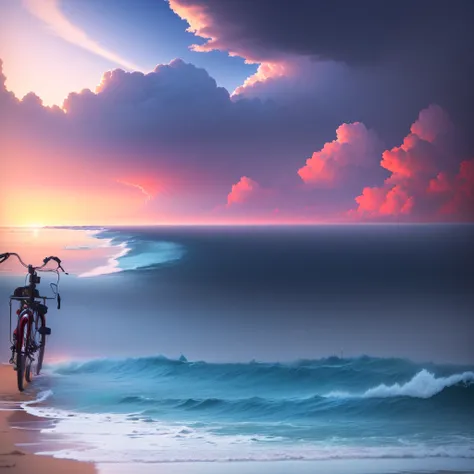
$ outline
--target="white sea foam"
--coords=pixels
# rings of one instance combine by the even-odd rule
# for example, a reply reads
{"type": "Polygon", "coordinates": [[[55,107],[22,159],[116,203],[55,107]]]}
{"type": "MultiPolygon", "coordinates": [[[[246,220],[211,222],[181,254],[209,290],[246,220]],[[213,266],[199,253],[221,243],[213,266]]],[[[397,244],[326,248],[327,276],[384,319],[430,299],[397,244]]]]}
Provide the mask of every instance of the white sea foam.
{"type": "Polygon", "coordinates": [[[439,393],[444,389],[462,383],[466,385],[474,384],[474,372],[465,372],[445,377],[435,377],[435,375],[425,369],[419,372],[409,381],[403,384],[396,383],[392,385],[381,384],[366,391],[360,394],[338,391],[333,391],[324,396],[331,398],[379,398],[398,397],[402,396],[418,398],[429,398],[439,393]]]}
{"type": "Polygon", "coordinates": [[[85,272],[79,275],[80,278],[91,277],[115,273],[122,271],[122,270],[119,266],[119,259],[125,256],[129,253],[131,249],[124,243],[115,246],[120,249],[118,253],[109,258],[106,265],[97,267],[87,272],[85,272]]]}
{"type": "MultiPolygon", "coordinates": [[[[198,464],[178,463],[166,466],[165,472],[169,474],[223,474],[265,474],[269,472],[273,474],[363,474],[398,473],[426,474],[430,472],[456,472],[466,474],[474,474],[472,460],[467,459],[437,458],[425,459],[353,459],[349,462],[343,459],[339,460],[330,460],[322,462],[300,462],[296,461],[278,462],[251,462],[244,466],[240,463],[228,463],[224,466],[220,463],[208,463],[204,466],[198,464]]],[[[100,474],[131,474],[130,464],[108,463],[103,463],[96,466],[100,474]]],[[[163,471],[155,464],[133,463],[133,474],[156,474],[163,471]]]]}
{"type": "Polygon", "coordinates": [[[45,391],[39,392],[36,399],[32,400],[26,401],[21,404],[22,408],[26,409],[26,407],[40,403],[45,401],[50,397],[51,397],[53,393],[50,389],[45,391]]]}
{"type": "Polygon", "coordinates": [[[311,460],[346,459],[419,458],[433,457],[474,459],[474,445],[467,439],[442,446],[433,446],[405,443],[386,447],[342,445],[328,440],[310,443],[296,442],[285,442],[280,438],[257,435],[229,435],[217,434],[210,428],[197,427],[176,423],[166,423],[143,419],[139,414],[120,415],[111,413],[91,414],[71,412],[45,407],[38,407],[31,404],[25,406],[25,410],[34,415],[56,420],[54,424],[42,429],[42,433],[55,433],[57,450],[51,451],[44,451],[38,454],[49,455],[61,458],[102,463],[113,462],[121,463],[138,462],[150,463],[258,461],[311,460]]]}
{"type": "Polygon", "coordinates": [[[365,392],[363,396],[366,398],[380,398],[398,396],[405,396],[421,398],[429,398],[439,393],[444,389],[460,383],[469,384],[474,384],[474,372],[466,372],[445,377],[436,378],[433,374],[424,369],[418,373],[408,382],[404,384],[396,384],[389,386],[382,384],[365,392]]]}
{"type": "Polygon", "coordinates": [[[80,278],[91,277],[95,277],[108,274],[117,273],[126,270],[135,270],[178,260],[184,255],[184,249],[181,245],[171,242],[161,241],[142,243],[143,248],[138,254],[130,255],[132,249],[129,243],[125,241],[119,244],[115,243],[114,239],[100,239],[102,243],[100,247],[109,247],[119,249],[118,253],[109,258],[106,265],[100,266],[79,275],[80,278]]]}
{"type": "Polygon", "coordinates": [[[25,410],[27,406],[37,404],[45,401],[54,393],[50,390],[47,391],[43,391],[38,394],[36,399],[23,402],[17,401],[10,401],[6,400],[4,401],[0,401],[0,411],[21,411],[25,410]]]}

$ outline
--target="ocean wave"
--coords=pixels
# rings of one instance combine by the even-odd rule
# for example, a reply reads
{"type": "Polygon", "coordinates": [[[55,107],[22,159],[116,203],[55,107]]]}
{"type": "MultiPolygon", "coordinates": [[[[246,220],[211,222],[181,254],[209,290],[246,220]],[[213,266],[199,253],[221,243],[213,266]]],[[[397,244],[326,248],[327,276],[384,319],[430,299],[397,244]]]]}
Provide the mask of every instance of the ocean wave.
{"type": "Polygon", "coordinates": [[[435,375],[424,369],[418,373],[408,382],[404,384],[396,384],[389,386],[382,384],[366,391],[362,396],[366,398],[373,398],[396,397],[404,396],[420,398],[430,398],[447,388],[457,385],[467,387],[474,384],[474,372],[464,372],[460,374],[454,374],[448,377],[442,377],[436,378],[435,375]]]}
{"type": "MultiPolygon", "coordinates": [[[[200,418],[211,415],[226,419],[270,420],[313,419],[330,416],[342,419],[346,416],[358,418],[375,415],[385,418],[397,415],[421,414],[424,399],[426,415],[435,407],[451,416],[446,410],[474,410],[474,372],[465,370],[440,377],[414,363],[404,360],[363,357],[351,359],[328,358],[275,364],[259,362],[224,364],[188,361],[183,357],[177,360],[158,356],[125,359],[99,359],[59,364],[51,367],[52,373],[74,380],[84,377],[100,378],[102,384],[114,383],[113,395],[88,399],[88,403],[115,405],[120,412],[129,408],[143,410],[147,416],[166,416],[172,413],[193,413],[200,418]],[[398,364],[400,372],[397,376],[400,381],[389,385],[383,381],[393,379],[393,367],[398,364]],[[387,374],[380,369],[386,364],[387,374]],[[352,391],[340,390],[349,387],[352,391]],[[119,381],[124,388],[120,390],[119,381]]],[[[433,369],[441,373],[459,368],[440,366],[433,369]]]]}
{"type": "Polygon", "coordinates": [[[315,360],[301,360],[290,363],[214,363],[188,361],[183,355],[179,360],[156,356],[121,359],[100,359],[53,364],[46,367],[44,380],[53,391],[42,393],[35,402],[24,405],[24,409],[33,415],[55,420],[42,431],[55,434],[55,456],[98,462],[149,462],[153,463],[184,462],[258,461],[405,458],[419,459],[440,457],[474,459],[474,371],[461,367],[420,364],[400,359],[382,359],[365,356],[351,359],[333,357],[315,360]],[[62,376],[48,378],[48,373],[62,376]],[[397,377],[394,383],[384,382],[397,377]],[[338,390],[346,394],[333,395],[338,390]],[[70,446],[81,446],[79,451],[70,446]]]}
{"type": "Polygon", "coordinates": [[[122,232],[115,231],[111,229],[102,229],[93,233],[93,237],[106,242],[105,246],[116,247],[118,250],[116,254],[110,257],[106,265],[100,266],[93,269],[78,276],[81,277],[93,277],[126,271],[155,269],[158,266],[175,262],[181,259],[185,253],[185,248],[176,242],[148,240],[143,238],[139,238],[131,234],[122,232]]]}
{"type": "Polygon", "coordinates": [[[52,396],[53,394],[52,390],[46,390],[38,393],[35,399],[26,401],[21,403],[21,407],[24,409],[29,406],[32,405],[36,405],[40,403],[44,402],[52,396]]]}
{"type": "Polygon", "coordinates": [[[203,361],[188,361],[183,355],[178,359],[172,359],[159,355],[157,356],[121,358],[106,358],[60,363],[50,366],[53,371],[60,374],[103,373],[111,372],[128,376],[140,376],[144,370],[148,378],[168,376],[173,376],[207,378],[225,382],[236,380],[243,381],[253,381],[264,380],[266,384],[272,384],[279,381],[284,384],[291,382],[303,385],[307,382],[313,387],[323,388],[327,386],[344,385],[354,388],[358,385],[365,386],[363,391],[343,391],[319,392],[330,397],[339,397],[362,396],[368,397],[399,396],[420,396],[438,393],[439,388],[461,382],[472,383],[474,372],[471,367],[446,365],[420,364],[404,359],[388,359],[365,356],[344,359],[333,357],[310,360],[300,360],[285,363],[257,362],[212,363],[203,361]]]}
{"type": "Polygon", "coordinates": [[[92,269],[79,275],[80,278],[94,277],[104,275],[115,273],[122,271],[119,265],[119,259],[127,255],[131,251],[125,244],[121,244],[116,247],[119,249],[117,254],[109,258],[106,265],[100,266],[92,269]]]}
{"type": "Polygon", "coordinates": [[[430,398],[438,394],[447,388],[457,385],[467,387],[474,385],[474,372],[468,371],[462,373],[458,373],[445,377],[441,377],[437,378],[434,374],[424,369],[423,369],[407,382],[402,384],[398,383],[391,385],[381,384],[375,387],[370,388],[361,394],[355,394],[337,391],[328,393],[326,396],[330,398],[382,398],[397,397],[430,398]]]}

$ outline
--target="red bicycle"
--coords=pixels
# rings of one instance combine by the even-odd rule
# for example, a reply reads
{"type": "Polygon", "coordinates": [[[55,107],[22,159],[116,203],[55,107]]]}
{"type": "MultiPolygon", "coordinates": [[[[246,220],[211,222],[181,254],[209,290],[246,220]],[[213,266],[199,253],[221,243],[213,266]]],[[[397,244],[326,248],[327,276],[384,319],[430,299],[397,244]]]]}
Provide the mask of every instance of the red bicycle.
{"type": "Polygon", "coordinates": [[[57,309],[60,310],[61,300],[58,290],[60,270],[66,274],[61,265],[61,261],[58,257],[52,256],[43,259],[43,265],[36,267],[24,263],[19,255],[15,253],[0,254],[0,264],[4,262],[11,256],[17,257],[20,263],[28,270],[29,282],[27,286],[16,288],[10,299],[10,339],[12,354],[10,361],[17,373],[18,390],[24,391],[24,381],[30,383],[34,375],[39,375],[43,364],[46,342],[46,336],[51,334],[51,329],[46,326],[46,315],[47,311],[46,300],[57,299],[57,309]],[[36,286],[41,280],[37,273],[38,271],[47,272],[55,272],[58,278],[56,283],[49,283],[55,296],[51,297],[40,296],[36,286]],[[17,316],[16,327],[12,334],[12,302],[19,302],[19,307],[16,312],[17,316]],[[51,269],[44,268],[51,261],[57,262],[57,268],[51,269]],[[37,359],[34,358],[37,353],[37,359]]]}

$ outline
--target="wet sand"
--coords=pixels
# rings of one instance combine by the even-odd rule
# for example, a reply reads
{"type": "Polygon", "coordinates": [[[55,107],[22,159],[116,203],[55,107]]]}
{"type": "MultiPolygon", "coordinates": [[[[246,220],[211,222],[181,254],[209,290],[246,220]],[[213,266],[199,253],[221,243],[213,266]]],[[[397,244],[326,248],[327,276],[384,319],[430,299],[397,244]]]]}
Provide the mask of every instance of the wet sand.
{"type": "Polygon", "coordinates": [[[16,384],[16,374],[10,365],[0,365],[0,474],[26,474],[30,473],[41,474],[54,474],[58,473],[79,474],[94,474],[98,472],[93,464],[66,460],[61,460],[46,456],[39,456],[32,453],[30,449],[26,450],[20,445],[34,443],[37,436],[36,431],[16,429],[12,426],[29,425],[33,426],[42,420],[28,414],[20,408],[20,404],[35,398],[34,386],[28,387],[22,394],[18,390],[16,384]]]}

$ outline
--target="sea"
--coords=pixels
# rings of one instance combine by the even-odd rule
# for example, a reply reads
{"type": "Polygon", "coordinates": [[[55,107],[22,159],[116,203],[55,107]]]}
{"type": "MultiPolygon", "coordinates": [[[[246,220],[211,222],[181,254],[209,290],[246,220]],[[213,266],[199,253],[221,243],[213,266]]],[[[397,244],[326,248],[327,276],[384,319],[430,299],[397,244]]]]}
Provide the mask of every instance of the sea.
{"type": "MultiPolygon", "coordinates": [[[[253,227],[54,228],[1,230],[6,252],[18,249],[31,259],[58,254],[69,274],[60,276],[61,310],[51,301],[47,319],[53,333],[48,339],[45,371],[29,386],[36,399],[21,406],[31,414],[48,421],[41,426],[41,441],[29,448],[40,454],[98,463],[103,473],[251,472],[250,466],[259,466],[255,472],[296,473],[432,472],[439,471],[474,472],[474,315],[473,225],[341,225],[337,226],[253,227]]],[[[9,291],[24,282],[21,269],[9,260],[0,275],[0,295],[7,304],[9,291]]],[[[3,347],[8,345],[6,316],[0,326],[3,347]]],[[[55,275],[45,274],[42,284],[46,293],[55,275]]]]}

